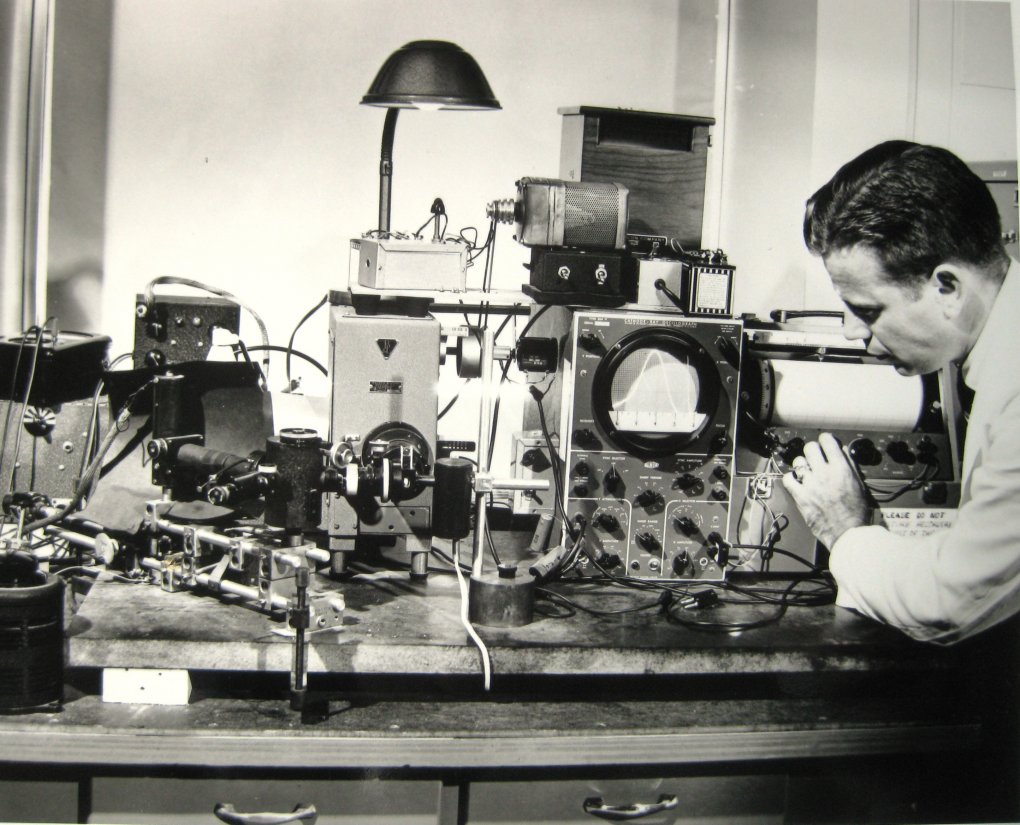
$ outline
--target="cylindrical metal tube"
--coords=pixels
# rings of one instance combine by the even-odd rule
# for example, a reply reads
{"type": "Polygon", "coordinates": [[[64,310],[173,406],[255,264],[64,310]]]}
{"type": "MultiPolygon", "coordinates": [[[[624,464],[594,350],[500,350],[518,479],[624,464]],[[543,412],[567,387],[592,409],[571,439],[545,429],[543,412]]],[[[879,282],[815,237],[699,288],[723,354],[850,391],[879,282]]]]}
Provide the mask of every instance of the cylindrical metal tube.
{"type": "Polygon", "coordinates": [[[529,551],[534,554],[542,554],[546,551],[552,531],[554,520],[553,515],[549,513],[542,513],[537,524],[529,547],[529,551]]]}
{"type": "Polygon", "coordinates": [[[541,579],[548,575],[551,571],[558,567],[566,556],[568,551],[564,545],[559,544],[530,563],[528,571],[535,579],[541,579]]]}
{"type": "Polygon", "coordinates": [[[417,551],[411,553],[411,561],[410,578],[418,580],[426,578],[428,574],[428,567],[429,551],[417,551]]]}
{"type": "MultiPolygon", "coordinates": [[[[211,591],[225,593],[236,596],[246,601],[256,602],[263,598],[258,588],[241,584],[225,579],[217,581],[207,573],[200,573],[195,576],[195,583],[211,591]]],[[[142,567],[157,573],[162,573],[162,565],[158,560],[151,558],[142,558],[139,563],[142,567]]],[[[272,609],[285,609],[289,606],[289,602],[285,597],[277,595],[269,599],[272,609]]]]}
{"type": "MultiPolygon", "coordinates": [[[[208,544],[226,549],[230,549],[234,545],[234,540],[227,536],[218,533],[212,530],[202,529],[196,530],[196,538],[200,541],[208,544]]],[[[182,537],[189,528],[165,519],[158,519],[155,526],[161,531],[182,537]]]]}
{"type": "Polygon", "coordinates": [[[494,490],[504,490],[508,491],[519,490],[526,490],[545,491],[551,488],[549,480],[533,479],[518,479],[506,478],[504,479],[491,479],[491,485],[494,490]]]}
{"type": "Polygon", "coordinates": [[[230,469],[235,470],[239,473],[251,468],[254,463],[251,459],[228,452],[204,447],[196,444],[183,444],[178,449],[176,457],[178,465],[188,469],[211,475],[230,469]]]}
{"type": "Polygon", "coordinates": [[[94,550],[96,549],[96,539],[90,536],[54,526],[50,526],[44,529],[45,534],[74,544],[94,550]]]}
{"type": "MultiPolygon", "coordinates": [[[[477,456],[479,469],[488,472],[490,459],[488,445],[492,426],[493,378],[492,352],[494,344],[494,331],[487,327],[483,332],[481,365],[482,369],[481,380],[481,392],[479,415],[479,434],[477,456]]],[[[472,568],[475,576],[480,578],[483,568],[483,549],[486,523],[486,505],[484,496],[477,496],[472,568]]]]}
{"type": "MultiPolygon", "coordinates": [[[[248,601],[257,602],[264,598],[258,588],[237,583],[226,579],[216,580],[208,574],[200,573],[195,576],[195,581],[200,585],[210,590],[237,596],[248,601]]],[[[279,595],[275,595],[269,600],[269,607],[282,610],[289,608],[289,599],[279,595]]]]}
{"type": "Polygon", "coordinates": [[[325,564],[330,562],[332,555],[330,551],[325,549],[308,547],[305,551],[306,557],[312,561],[325,564]]]}
{"type": "Polygon", "coordinates": [[[309,619],[307,596],[309,581],[309,571],[305,568],[298,568],[296,572],[296,589],[295,604],[290,617],[290,623],[295,632],[291,681],[291,709],[300,710],[304,707],[307,696],[307,657],[305,632],[307,628],[309,619]]]}

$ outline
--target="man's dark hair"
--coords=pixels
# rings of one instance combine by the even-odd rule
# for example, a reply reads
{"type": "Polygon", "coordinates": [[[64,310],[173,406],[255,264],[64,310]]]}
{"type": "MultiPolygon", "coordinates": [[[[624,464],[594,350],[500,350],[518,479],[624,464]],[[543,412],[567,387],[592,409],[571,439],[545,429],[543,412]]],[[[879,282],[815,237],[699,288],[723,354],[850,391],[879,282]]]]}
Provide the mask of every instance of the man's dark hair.
{"type": "Polygon", "coordinates": [[[845,165],[807,201],[803,232],[808,249],[822,257],[863,244],[879,257],[889,278],[906,286],[925,280],[938,265],[945,262],[967,263],[1003,276],[1009,260],[1002,243],[1000,214],[987,186],[963,161],[945,149],[904,141],[888,141],[869,149],[845,165]]]}

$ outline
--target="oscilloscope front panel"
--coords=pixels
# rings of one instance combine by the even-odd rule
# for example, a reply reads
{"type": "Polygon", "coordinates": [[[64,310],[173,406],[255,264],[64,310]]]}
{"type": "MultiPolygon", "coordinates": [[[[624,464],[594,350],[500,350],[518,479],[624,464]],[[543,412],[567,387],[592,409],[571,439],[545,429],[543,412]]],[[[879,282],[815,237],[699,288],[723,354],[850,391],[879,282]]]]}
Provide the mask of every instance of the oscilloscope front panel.
{"type": "MultiPolygon", "coordinates": [[[[569,519],[583,515],[587,546],[614,574],[649,579],[721,580],[725,574],[725,555],[719,552],[719,541],[727,538],[734,460],[734,439],[742,326],[734,320],[697,319],[671,314],[598,311],[575,312],[568,342],[561,426],[564,464],[564,507],[569,519]]],[[[582,573],[599,573],[593,562],[583,559],[582,573]]]]}

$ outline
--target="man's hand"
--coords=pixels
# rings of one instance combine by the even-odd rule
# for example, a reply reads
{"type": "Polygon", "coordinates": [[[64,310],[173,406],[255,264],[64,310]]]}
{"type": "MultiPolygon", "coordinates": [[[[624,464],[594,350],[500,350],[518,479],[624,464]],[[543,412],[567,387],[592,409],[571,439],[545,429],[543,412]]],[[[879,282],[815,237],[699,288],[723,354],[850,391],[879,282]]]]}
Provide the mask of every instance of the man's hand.
{"type": "Polygon", "coordinates": [[[822,433],[817,441],[805,444],[803,457],[795,458],[792,464],[793,471],[782,478],[784,486],[796,503],[807,524],[818,540],[829,549],[847,529],[869,523],[869,509],[862,483],[855,467],[834,436],[829,433],[822,433]]]}

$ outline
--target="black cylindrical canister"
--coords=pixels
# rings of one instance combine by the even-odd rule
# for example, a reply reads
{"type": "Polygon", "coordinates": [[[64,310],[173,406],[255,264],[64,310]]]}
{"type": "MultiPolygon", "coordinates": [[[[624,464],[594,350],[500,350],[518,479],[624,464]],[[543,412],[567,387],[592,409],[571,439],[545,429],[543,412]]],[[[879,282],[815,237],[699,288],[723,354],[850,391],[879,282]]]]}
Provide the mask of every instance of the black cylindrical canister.
{"type": "Polygon", "coordinates": [[[320,478],[323,468],[322,441],[314,430],[306,428],[288,428],[267,439],[264,464],[274,466],[276,473],[271,491],[267,496],[265,518],[266,524],[294,531],[315,530],[321,519],[321,503],[320,478]]]}
{"type": "Polygon", "coordinates": [[[153,438],[170,438],[186,434],[184,395],[185,382],[183,375],[167,374],[155,378],[153,385],[153,438]]]}
{"type": "Polygon", "coordinates": [[[433,503],[432,524],[433,535],[447,539],[463,539],[470,533],[473,502],[473,464],[466,459],[450,458],[436,460],[434,470],[435,482],[433,503]]]}
{"type": "Polygon", "coordinates": [[[34,558],[21,552],[0,554],[0,710],[26,710],[56,704],[62,700],[63,686],[64,640],[63,622],[64,608],[64,580],[40,569],[34,558]]]}

